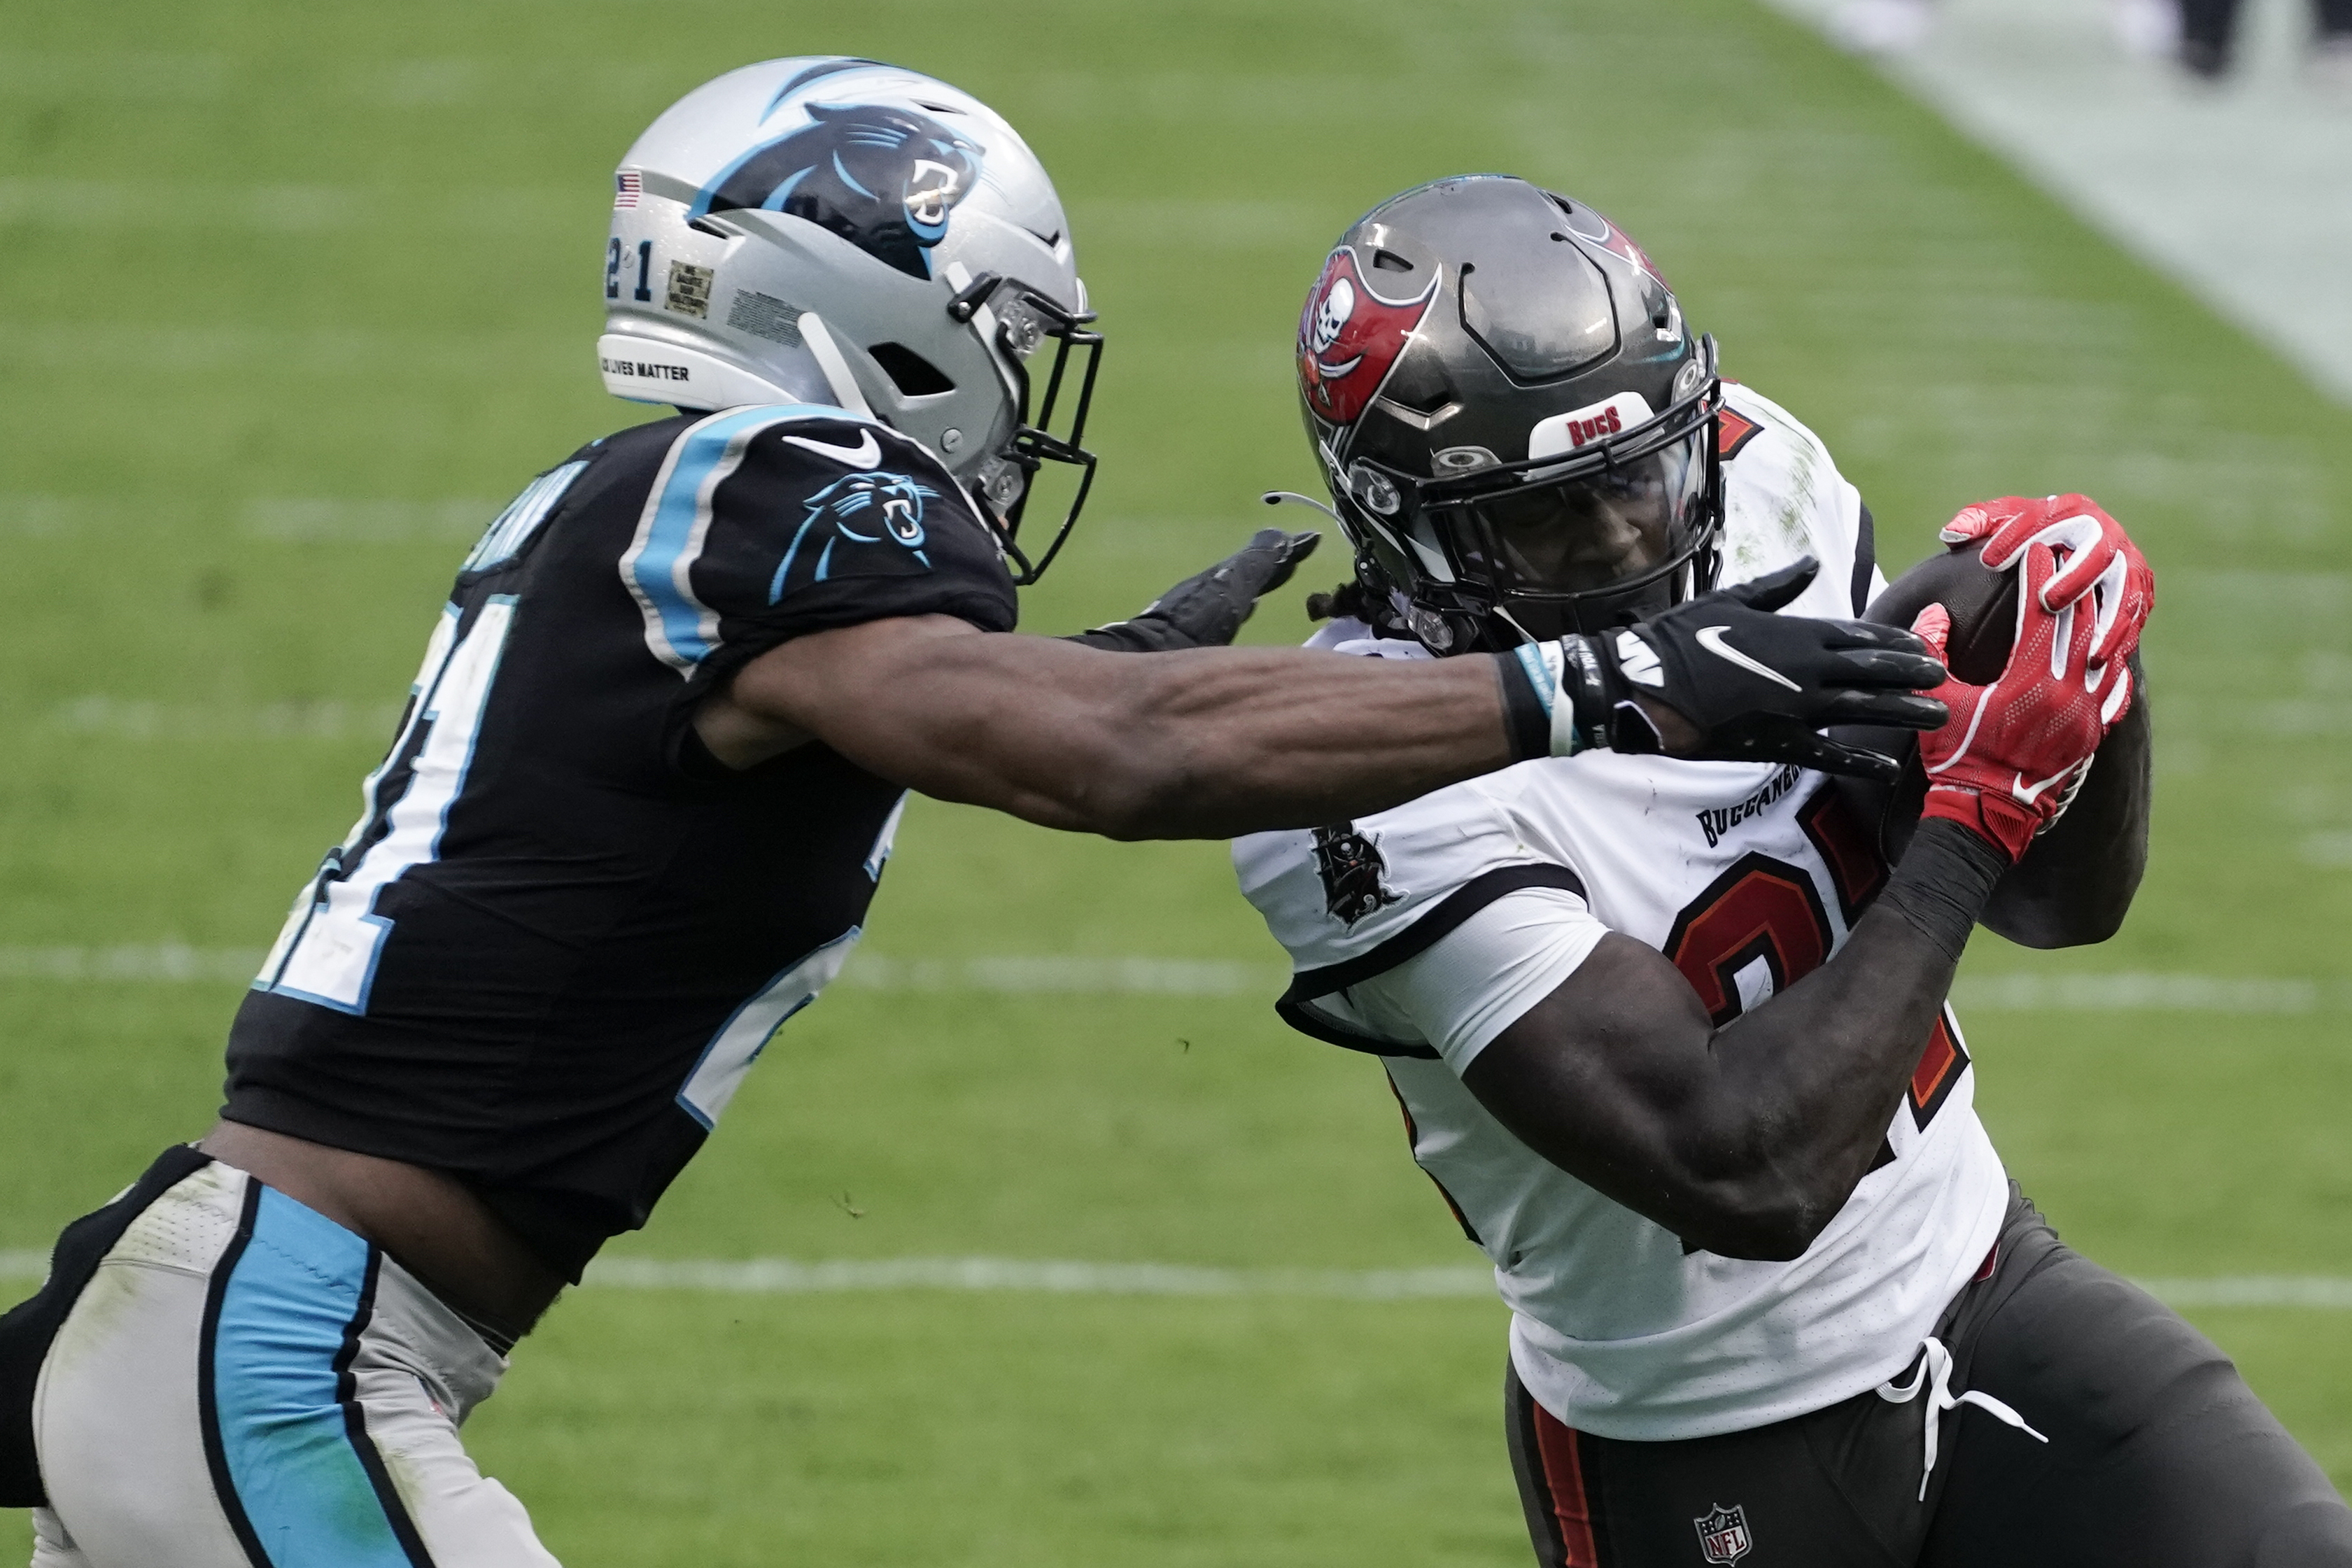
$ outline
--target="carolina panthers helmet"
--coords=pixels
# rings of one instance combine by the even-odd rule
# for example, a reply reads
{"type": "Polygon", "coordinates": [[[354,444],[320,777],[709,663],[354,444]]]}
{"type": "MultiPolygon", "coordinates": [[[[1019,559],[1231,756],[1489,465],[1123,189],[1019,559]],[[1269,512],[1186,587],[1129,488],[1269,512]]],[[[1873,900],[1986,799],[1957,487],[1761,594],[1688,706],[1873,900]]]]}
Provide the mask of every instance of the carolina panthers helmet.
{"type": "Polygon", "coordinates": [[[1641,247],[1595,209],[1513,177],[1469,174],[1415,187],[1372,209],[1344,234],[1308,295],[1297,330],[1297,364],[1304,418],[1343,528],[1356,548],[1360,603],[1442,653],[1505,647],[1640,619],[1714,586],[1723,503],[1715,430],[1722,400],[1712,339],[1694,340],[1670,288],[1641,247]]]}
{"type": "Polygon", "coordinates": [[[622,398],[714,410],[752,402],[824,403],[877,417],[928,445],[995,519],[1023,583],[1043,573],[1084,506],[1096,459],[1081,444],[1100,350],[1061,204],[1042,165],[1010,124],[968,93],[909,70],[856,57],[795,57],[740,68],[688,94],[639,137],[619,164],[603,276],[606,319],[597,352],[606,388],[622,398]],[[1033,564],[1015,541],[1034,476],[1046,461],[1076,465],[1076,492],[1060,527],[1033,564]],[[1055,346],[1042,397],[1034,399],[1030,362],[1049,338],[1055,346]],[[1083,374],[1072,371],[1072,349],[1084,351],[1083,374]],[[1057,402],[1067,424],[1055,434],[1057,402]]]}

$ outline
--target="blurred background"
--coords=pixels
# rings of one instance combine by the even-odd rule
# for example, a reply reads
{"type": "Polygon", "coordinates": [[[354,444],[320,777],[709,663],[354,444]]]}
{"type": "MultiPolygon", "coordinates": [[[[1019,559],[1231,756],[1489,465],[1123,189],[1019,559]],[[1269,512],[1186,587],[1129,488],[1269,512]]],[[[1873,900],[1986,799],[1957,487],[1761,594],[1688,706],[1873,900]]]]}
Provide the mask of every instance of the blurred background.
{"type": "MultiPolygon", "coordinates": [[[[689,87],[747,59],[808,52],[881,56],[953,79],[1006,113],[1055,173],[1109,344],[1092,434],[1104,467],[1087,522],[1024,614],[1050,633],[1128,612],[1258,526],[1261,488],[1314,486],[1286,364],[1299,301],[1338,232],[1393,190],[1464,169],[1518,172],[1592,202],[1642,238],[1738,376],[1813,424],[1871,503],[1889,572],[1930,551],[1938,522],[1979,496],[2084,489],[2129,522],[2162,578],[2147,645],[2161,769],[2154,867],[2124,934],[2096,950],[2034,955],[1979,936],[1959,990],[1985,1116],[2011,1168],[2075,1245],[2169,1294],[2222,1343],[2339,1481],[2352,1486],[2352,410],[2346,405],[2347,113],[2298,5],[2251,0],[2234,71],[2209,80],[2089,0],[1940,0],[1908,39],[1864,38],[1813,0],[1463,0],[866,3],[109,1],[11,12],[0,85],[0,1295],[30,1292],[54,1233],[211,1117],[225,1022],[294,889],[345,828],[458,558],[504,499],[583,440],[643,416],[602,393],[592,364],[612,166],[643,124],[689,87]],[[2210,175],[2196,134],[2239,149],[2210,175]]],[[[1403,1144],[1378,1066],[1286,1032],[1268,1009],[1283,967],[1213,844],[1115,847],[918,801],[851,976],[782,1032],[651,1228],[555,1311],[468,1437],[567,1563],[1519,1564],[1528,1552],[1498,1430],[1504,1315],[1403,1144]]],[[[1329,550],[1244,635],[1296,641],[1304,593],[1345,569],[1329,550]]],[[[24,1549],[23,1515],[0,1513],[0,1558],[24,1549]]]]}

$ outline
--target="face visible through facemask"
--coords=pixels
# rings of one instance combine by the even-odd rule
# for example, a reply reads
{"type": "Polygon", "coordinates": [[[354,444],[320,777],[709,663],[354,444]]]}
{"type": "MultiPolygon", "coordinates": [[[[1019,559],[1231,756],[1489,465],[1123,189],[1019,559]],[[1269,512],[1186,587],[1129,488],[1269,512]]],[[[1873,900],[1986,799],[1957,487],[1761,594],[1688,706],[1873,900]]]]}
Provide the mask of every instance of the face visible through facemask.
{"type": "Polygon", "coordinates": [[[1688,479],[1693,465],[1686,447],[1679,445],[1610,468],[1549,483],[1539,483],[1482,500],[1477,508],[1493,538],[1497,587],[1507,591],[1571,593],[1603,589],[1666,564],[1684,546],[1696,497],[1688,479]]]}

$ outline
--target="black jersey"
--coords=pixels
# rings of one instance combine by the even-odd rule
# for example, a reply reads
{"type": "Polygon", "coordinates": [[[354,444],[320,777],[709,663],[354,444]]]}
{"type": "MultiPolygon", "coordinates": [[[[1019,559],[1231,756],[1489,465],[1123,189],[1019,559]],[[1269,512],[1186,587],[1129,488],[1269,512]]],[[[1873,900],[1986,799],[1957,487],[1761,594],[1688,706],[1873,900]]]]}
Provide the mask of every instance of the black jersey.
{"type": "Polygon", "coordinates": [[[361,819],[302,891],[233,1026],[225,1115],[245,1124],[454,1173],[572,1278],[607,1236],[636,1226],[703,1139],[770,1035],[835,975],[856,939],[889,847],[904,791],[814,742],[739,774],[719,768],[691,734],[695,701],[749,658],[796,634],[886,617],[945,612],[992,632],[1013,627],[1016,597],[992,533],[937,459],[910,439],[838,410],[780,405],[664,420],[596,441],[535,481],[492,525],[460,569],[387,757],[363,784],[361,819]]]}

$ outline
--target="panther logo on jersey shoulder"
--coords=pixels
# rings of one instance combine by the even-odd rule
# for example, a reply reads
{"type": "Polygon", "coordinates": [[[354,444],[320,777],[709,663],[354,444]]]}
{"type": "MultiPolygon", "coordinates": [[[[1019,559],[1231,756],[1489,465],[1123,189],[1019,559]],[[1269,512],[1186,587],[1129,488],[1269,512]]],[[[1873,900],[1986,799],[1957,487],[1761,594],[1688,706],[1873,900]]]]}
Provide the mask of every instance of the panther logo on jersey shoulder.
{"type": "Polygon", "coordinates": [[[772,578],[768,603],[777,604],[790,590],[839,576],[904,572],[908,557],[924,570],[933,566],[926,551],[925,503],[940,493],[903,474],[869,470],[849,475],[805,499],[806,515],[772,578]]]}
{"type": "Polygon", "coordinates": [[[1385,886],[1386,862],[1373,841],[1357,831],[1352,821],[1313,830],[1315,862],[1326,894],[1327,913],[1349,927],[1381,908],[1400,901],[1401,895],[1385,886]]]}
{"type": "Polygon", "coordinates": [[[929,250],[946,236],[950,211],[978,184],[985,150],[928,115],[887,105],[809,104],[810,123],[753,151],[727,170],[692,204],[688,219],[733,209],[778,211],[815,223],[900,272],[927,281],[931,276],[929,250]]]}

